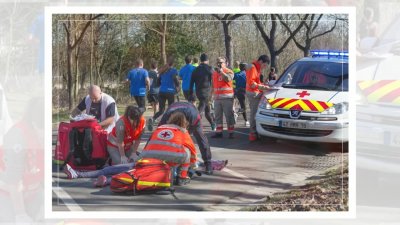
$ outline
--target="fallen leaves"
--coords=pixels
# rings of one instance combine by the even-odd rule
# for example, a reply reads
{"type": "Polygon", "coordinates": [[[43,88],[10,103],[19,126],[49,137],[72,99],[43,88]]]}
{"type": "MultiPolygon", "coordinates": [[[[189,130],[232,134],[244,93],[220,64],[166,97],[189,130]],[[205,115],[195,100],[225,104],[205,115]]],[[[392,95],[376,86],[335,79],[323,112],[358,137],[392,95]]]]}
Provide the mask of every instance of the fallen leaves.
{"type": "Polygon", "coordinates": [[[327,171],[323,176],[315,181],[294,190],[288,191],[289,192],[276,193],[270,196],[267,196],[265,202],[261,205],[248,209],[251,211],[348,211],[348,172],[347,163],[345,163],[346,167],[344,168],[341,167],[334,170],[327,171]]]}

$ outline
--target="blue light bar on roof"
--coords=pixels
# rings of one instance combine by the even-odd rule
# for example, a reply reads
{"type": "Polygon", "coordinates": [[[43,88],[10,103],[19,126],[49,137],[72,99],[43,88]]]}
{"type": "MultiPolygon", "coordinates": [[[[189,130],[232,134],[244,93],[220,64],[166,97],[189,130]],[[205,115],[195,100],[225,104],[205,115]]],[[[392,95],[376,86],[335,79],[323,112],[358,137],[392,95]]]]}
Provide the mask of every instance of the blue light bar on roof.
{"type": "Polygon", "coordinates": [[[326,57],[330,58],[331,57],[344,58],[349,56],[348,51],[344,51],[330,50],[310,50],[310,53],[313,58],[316,57],[326,57]]]}

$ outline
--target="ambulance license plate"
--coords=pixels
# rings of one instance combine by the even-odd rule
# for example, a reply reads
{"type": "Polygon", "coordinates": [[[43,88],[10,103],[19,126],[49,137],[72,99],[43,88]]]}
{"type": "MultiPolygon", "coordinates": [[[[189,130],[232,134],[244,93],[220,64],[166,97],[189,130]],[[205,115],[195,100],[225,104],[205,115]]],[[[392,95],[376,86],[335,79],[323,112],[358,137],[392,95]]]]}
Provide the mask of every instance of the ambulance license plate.
{"type": "Polygon", "coordinates": [[[281,121],[280,126],[281,124],[281,127],[293,128],[302,129],[307,129],[306,123],[295,122],[285,121],[281,121]]]}

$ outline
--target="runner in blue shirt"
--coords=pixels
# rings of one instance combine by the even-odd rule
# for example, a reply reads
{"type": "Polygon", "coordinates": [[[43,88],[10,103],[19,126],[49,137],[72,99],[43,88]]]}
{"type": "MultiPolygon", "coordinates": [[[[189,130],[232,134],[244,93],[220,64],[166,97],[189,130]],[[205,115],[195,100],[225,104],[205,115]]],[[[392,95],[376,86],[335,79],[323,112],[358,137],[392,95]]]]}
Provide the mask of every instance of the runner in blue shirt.
{"type": "Polygon", "coordinates": [[[180,87],[178,77],[178,71],[173,67],[174,63],[174,58],[168,58],[168,63],[159,70],[159,82],[160,86],[159,91],[159,111],[151,118],[147,122],[149,131],[152,131],[153,126],[153,122],[160,116],[164,113],[166,107],[166,103],[168,100],[168,106],[175,102],[175,95],[180,92],[180,87]]]}
{"type": "Polygon", "coordinates": [[[237,98],[239,102],[241,108],[239,112],[242,112],[244,120],[245,120],[245,126],[249,127],[250,125],[247,119],[246,108],[245,100],[246,92],[246,64],[244,63],[240,63],[239,65],[240,71],[234,74],[234,80],[236,85],[234,90],[235,94],[235,98],[237,98]]]}
{"type": "Polygon", "coordinates": [[[143,60],[139,58],[136,62],[136,68],[132,69],[128,74],[126,79],[126,83],[130,82],[130,93],[132,97],[134,97],[135,100],[138,106],[142,111],[142,112],[146,111],[146,92],[149,90],[150,86],[150,82],[147,70],[143,68],[143,60]]]}
{"type": "Polygon", "coordinates": [[[182,88],[184,95],[185,99],[190,102],[194,103],[196,99],[194,94],[190,95],[189,90],[192,73],[196,67],[191,64],[192,62],[192,56],[186,56],[185,59],[186,65],[181,68],[179,72],[179,76],[182,80],[182,88]]]}

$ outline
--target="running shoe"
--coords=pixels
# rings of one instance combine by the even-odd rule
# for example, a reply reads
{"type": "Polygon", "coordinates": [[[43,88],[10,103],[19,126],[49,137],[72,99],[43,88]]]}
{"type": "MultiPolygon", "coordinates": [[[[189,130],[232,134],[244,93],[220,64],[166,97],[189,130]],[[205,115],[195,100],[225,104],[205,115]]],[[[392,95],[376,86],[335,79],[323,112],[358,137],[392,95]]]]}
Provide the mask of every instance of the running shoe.
{"type": "Polygon", "coordinates": [[[76,171],[68,164],[66,164],[63,169],[63,172],[67,175],[68,179],[74,179],[78,178],[78,175],[76,171]]]}
{"type": "Polygon", "coordinates": [[[106,186],[107,182],[107,177],[103,175],[99,176],[94,182],[93,185],[96,187],[102,187],[106,186]]]}

